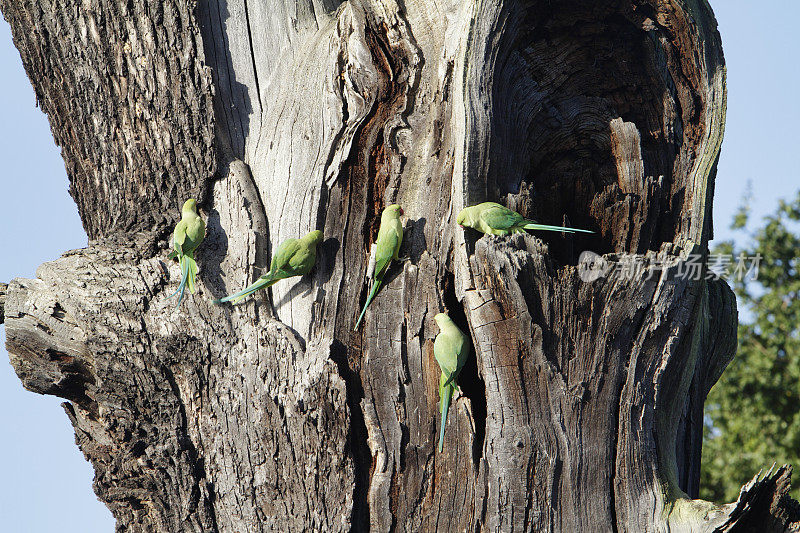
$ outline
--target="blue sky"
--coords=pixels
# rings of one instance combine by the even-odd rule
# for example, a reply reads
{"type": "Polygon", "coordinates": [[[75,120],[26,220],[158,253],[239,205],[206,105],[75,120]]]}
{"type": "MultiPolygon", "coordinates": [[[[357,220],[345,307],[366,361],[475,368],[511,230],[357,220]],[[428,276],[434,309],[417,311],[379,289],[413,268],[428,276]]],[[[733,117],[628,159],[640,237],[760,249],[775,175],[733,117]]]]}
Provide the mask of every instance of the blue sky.
{"type": "MultiPolygon", "coordinates": [[[[712,0],[720,25],[727,64],[729,92],[727,126],[716,187],[714,220],[717,239],[730,238],[728,226],[749,180],[753,185],[753,217],[761,217],[775,208],[778,199],[792,197],[800,187],[800,152],[796,143],[800,112],[795,90],[800,80],[795,68],[795,26],[800,17],[800,3],[793,0],[755,2],[751,0],[712,0]]],[[[0,427],[5,432],[0,440],[0,524],[5,531],[40,533],[55,531],[70,533],[112,532],[115,526],[110,513],[96,498],[91,487],[93,472],[74,443],[74,435],[58,399],[25,392],[7,360],[4,328],[0,326],[0,427]]],[[[75,206],[68,194],[68,184],[60,154],[53,142],[46,117],[36,108],[34,95],[12,42],[6,21],[0,21],[0,106],[4,117],[0,124],[0,159],[4,162],[3,205],[0,214],[0,282],[17,277],[33,277],[39,264],[58,258],[62,252],[87,245],[75,206]]]]}
{"type": "Polygon", "coordinates": [[[719,23],[728,72],[728,105],[726,130],[716,184],[714,207],[715,238],[729,239],[732,235],[728,227],[735,209],[739,205],[748,179],[753,184],[753,220],[775,210],[778,198],[793,198],[800,187],[800,149],[797,129],[800,124],[800,107],[796,89],[800,80],[796,67],[797,59],[796,25],[800,12],[800,2],[793,0],[711,0],[719,23]]]}

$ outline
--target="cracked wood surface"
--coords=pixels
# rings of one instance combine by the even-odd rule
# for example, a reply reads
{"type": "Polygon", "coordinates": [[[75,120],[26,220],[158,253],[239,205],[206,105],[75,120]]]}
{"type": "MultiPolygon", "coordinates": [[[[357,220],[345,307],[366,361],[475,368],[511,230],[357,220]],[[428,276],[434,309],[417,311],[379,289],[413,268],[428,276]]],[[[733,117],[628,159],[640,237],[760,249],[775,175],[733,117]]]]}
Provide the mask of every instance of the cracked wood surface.
{"type": "Polygon", "coordinates": [[[96,469],[95,491],[114,513],[119,531],[714,531],[769,518],[776,529],[798,523],[797,510],[786,497],[790,469],[751,482],[735,506],[696,501],[704,398],[734,353],[736,302],[725,282],[679,279],[683,259],[705,249],[711,234],[711,201],[724,119],[724,63],[713,16],[705,0],[543,1],[244,0],[86,1],[76,8],[58,0],[0,1],[29,75],[61,149],[90,245],[40,267],[36,280],[12,280],[5,303],[8,350],[26,388],[63,397],[81,449],[96,469]],[[472,335],[477,352],[464,369],[451,409],[445,453],[435,454],[438,368],[433,357],[434,315],[444,309],[472,335]],[[316,268],[308,277],[287,280],[237,306],[211,306],[209,301],[255,280],[278,243],[314,229],[325,231],[316,268]],[[198,254],[200,290],[177,312],[165,298],[177,282],[179,268],[165,259],[169,232],[187,195],[198,196],[209,232],[198,254]],[[541,222],[595,229],[593,237],[548,234],[478,239],[452,223],[462,206],[497,199],[541,222]],[[359,333],[350,331],[364,295],[363,279],[383,206],[400,202],[408,216],[402,254],[411,260],[393,266],[359,333]],[[615,259],[642,253],[655,270],[625,279],[582,280],[578,257],[584,249],[615,259]]]}
{"type": "Polygon", "coordinates": [[[4,311],[7,293],[8,285],[4,283],[0,283],[0,324],[2,324],[4,320],[4,311]]]}

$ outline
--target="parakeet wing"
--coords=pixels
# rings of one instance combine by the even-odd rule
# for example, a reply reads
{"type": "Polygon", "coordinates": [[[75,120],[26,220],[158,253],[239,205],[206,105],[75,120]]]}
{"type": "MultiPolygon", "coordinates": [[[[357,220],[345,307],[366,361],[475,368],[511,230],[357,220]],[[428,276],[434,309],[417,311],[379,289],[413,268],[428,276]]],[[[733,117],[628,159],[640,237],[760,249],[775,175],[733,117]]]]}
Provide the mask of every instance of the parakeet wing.
{"type": "Polygon", "coordinates": [[[200,244],[203,240],[205,235],[205,224],[202,218],[197,216],[190,219],[185,222],[185,237],[182,246],[184,253],[189,253],[194,251],[200,244]]]}
{"type": "Polygon", "coordinates": [[[457,340],[454,341],[454,347],[456,351],[457,357],[457,364],[456,373],[459,373],[463,367],[469,354],[469,344],[463,336],[459,336],[457,340]]]}
{"type": "Polygon", "coordinates": [[[300,245],[296,251],[291,257],[287,268],[291,270],[296,275],[304,275],[310,272],[313,267],[316,260],[316,244],[310,244],[306,241],[301,240],[300,245]]]}
{"type": "Polygon", "coordinates": [[[462,335],[460,335],[456,338],[452,339],[453,346],[456,353],[456,357],[457,359],[455,371],[447,377],[445,384],[448,385],[456,380],[464,366],[469,355],[470,345],[466,338],[462,335]]]}
{"type": "Polygon", "coordinates": [[[509,230],[524,219],[518,213],[499,205],[486,208],[479,215],[482,221],[491,228],[499,230],[509,230]]]}
{"type": "Polygon", "coordinates": [[[441,369],[442,372],[448,380],[456,371],[458,366],[458,348],[454,339],[447,335],[439,334],[434,341],[434,356],[441,369]]]}
{"type": "Polygon", "coordinates": [[[292,258],[299,249],[301,244],[299,239],[290,238],[280,244],[273,255],[270,267],[270,273],[274,274],[279,271],[287,269],[292,258]]]}
{"type": "Polygon", "coordinates": [[[180,220],[177,224],[173,233],[173,245],[178,254],[183,254],[183,246],[186,239],[186,223],[184,220],[180,220]]]}
{"type": "Polygon", "coordinates": [[[384,228],[382,227],[376,242],[376,256],[375,277],[384,273],[395,254],[395,252],[400,243],[400,236],[391,228],[384,228]]]}

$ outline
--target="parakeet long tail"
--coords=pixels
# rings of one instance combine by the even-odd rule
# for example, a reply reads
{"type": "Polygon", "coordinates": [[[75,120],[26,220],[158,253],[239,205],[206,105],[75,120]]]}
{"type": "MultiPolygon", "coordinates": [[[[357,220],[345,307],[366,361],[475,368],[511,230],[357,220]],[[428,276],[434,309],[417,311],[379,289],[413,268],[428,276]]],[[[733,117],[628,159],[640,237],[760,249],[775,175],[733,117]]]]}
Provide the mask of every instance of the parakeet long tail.
{"type": "Polygon", "coordinates": [[[441,453],[443,449],[444,436],[448,412],[452,396],[455,389],[455,385],[451,384],[442,387],[440,391],[441,396],[441,424],[439,438],[438,451],[441,453]]]}
{"type": "Polygon", "coordinates": [[[376,277],[374,281],[371,289],[361,313],[354,327],[354,331],[356,331],[359,325],[365,314],[367,308],[377,293],[381,285],[382,279],[376,277]]]}
{"type": "Polygon", "coordinates": [[[186,265],[187,281],[187,285],[189,290],[191,294],[195,294],[195,284],[196,276],[198,269],[197,264],[192,255],[184,256],[184,261],[186,265]]]}
{"type": "Polygon", "coordinates": [[[186,255],[181,255],[179,259],[181,270],[181,281],[177,290],[167,298],[168,299],[180,294],[176,308],[179,307],[182,301],[187,284],[188,284],[191,293],[195,293],[194,282],[197,270],[197,265],[192,256],[186,255]]]}
{"type": "Polygon", "coordinates": [[[540,224],[532,222],[527,222],[517,227],[520,227],[529,230],[534,230],[551,231],[573,233],[579,232],[582,233],[594,233],[593,231],[580,229],[557,226],[545,225],[540,224]]]}
{"type": "Polygon", "coordinates": [[[218,304],[230,301],[233,304],[237,303],[243,299],[261,289],[267,288],[275,284],[281,278],[261,278],[254,283],[241,291],[217,300],[213,300],[213,303],[218,304]]]}

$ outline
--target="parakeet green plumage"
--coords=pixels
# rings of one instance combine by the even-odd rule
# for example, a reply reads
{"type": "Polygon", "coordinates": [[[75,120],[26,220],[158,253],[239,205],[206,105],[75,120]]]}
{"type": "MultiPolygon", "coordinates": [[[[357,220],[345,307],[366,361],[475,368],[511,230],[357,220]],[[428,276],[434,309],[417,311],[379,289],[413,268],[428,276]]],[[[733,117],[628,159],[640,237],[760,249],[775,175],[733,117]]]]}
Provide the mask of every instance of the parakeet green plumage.
{"type": "Polygon", "coordinates": [[[384,276],[392,260],[397,260],[403,237],[403,229],[400,217],[404,212],[398,204],[392,204],[384,209],[381,216],[381,221],[376,242],[375,271],[371,288],[362,311],[354,327],[354,332],[358,327],[365,314],[367,308],[381,287],[384,276]]]}
{"type": "Polygon", "coordinates": [[[316,263],[317,246],[323,239],[322,231],[316,230],[299,239],[290,238],[280,244],[273,255],[269,271],[260,277],[256,282],[239,292],[212,302],[221,303],[230,301],[236,303],[258,290],[268,288],[281,279],[308,274],[316,263]]]}
{"type": "Polygon", "coordinates": [[[444,435],[449,407],[452,396],[456,389],[456,381],[470,353],[471,339],[461,331],[447,314],[439,313],[434,318],[440,330],[434,341],[434,356],[441,369],[439,388],[439,393],[441,404],[441,422],[438,451],[442,452],[444,435]]]}
{"type": "Polygon", "coordinates": [[[469,227],[486,234],[505,236],[514,233],[525,233],[525,230],[534,230],[553,231],[573,233],[577,232],[586,233],[595,233],[593,231],[557,226],[543,225],[531,220],[527,220],[518,213],[495,202],[486,202],[464,209],[457,215],[457,223],[462,226],[469,227]]]}
{"type": "Polygon", "coordinates": [[[173,241],[174,251],[169,255],[170,259],[177,258],[181,269],[181,281],[178,290],[167,298],[180,294],[177,306],[181,304],[187,285],[191,294],[195,294],[195,280],[198,269],[197,264],[194,258],[194,253],[205,237],[205,223],[197,212],[197,204],[195,199],[189,199],[183,204],[181,219],[177,224],[173,233],[173,241]]]}

